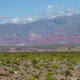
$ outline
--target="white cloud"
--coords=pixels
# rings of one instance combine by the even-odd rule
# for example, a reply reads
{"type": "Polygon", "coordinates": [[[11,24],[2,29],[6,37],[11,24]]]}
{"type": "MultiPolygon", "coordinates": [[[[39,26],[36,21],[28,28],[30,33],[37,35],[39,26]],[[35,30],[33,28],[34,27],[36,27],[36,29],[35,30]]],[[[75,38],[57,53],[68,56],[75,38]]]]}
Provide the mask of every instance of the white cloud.
{"type": "Polygon", "coordinates": [[[29,22],[32,22],[38,19],[38,16],[29,16],[31,17],[27,17],[25,20],[29,22]]]}
{"type": "Polygon", "coordinates": [[[33,20],[33,18],[32,17],[28,17],[26,20],[30,22],[34,21],[33,20]]]}
{"type": "Polygon", "coordinates": [[[53,16],[48,16],[49,19],[52,19],[56,17],[55,15],[51,15],[53,16]]]}
{"type": "Polygon", "coordinates": [[[0,24],[4,24],[8,23],[9,17],[5,16],[0,16],[0,24]]]}
{"type": "Polygon", "coordinates": [[[10,20],[9,18],[9,23],[15,23],[15,24],[19,23],[20,20],[17,18],[11,18],[10,20]]]}
{"type": "Polygon", "coordinates": [[[75,9],[65,7],[64,5],[60,6],[58,6],[48,5],[46,14],[47,18],[50,18],[48,19],[53,18],[60,16],[64,16],[75,15],[80,13],[80,11],[75,9]]]}
{"type": "Polygon", "coordinates": [[[48,13],[49,12],[53,12],[54,8],[53,5],[48,5],[47,8],[48,13]]]}
{"type": "Polygon", "coordinates": [[[48,5],[47,9],[53,9],[53,5],[48,5]]]}
{"type": "Polygon", "coordinates": [[[33,16],[24,17],[20,18],[15,18],[17,17],[10,18],[6,16],[0,16],[0,24],[11,23],[15,23],[16,24],[21,23],[19,24],[26,23],[27,23],[35,21],[41,19],[47,18],[51,19],[49,18],[54,18],[60,16],[65,16],[79,14],[80,12],[80,11],[75,9],[65,7],[64,5],[59,6],[49,5],[48,5],[46,9],[46,12],[41,14],[37,16],[33,15],[33,16]]]}
{"type": "Polygon", "coordinates": [[[66,15],[72,15],[79,14],[80,12],[80,11],[70,8],[69,8],[65,10],[66,15]]]}
{"type": "Polygon", "coordinates": [[[55,17],[54,13],[55,14],[54,6],[53,5],[49,5],[47,6],[47,10],[46,14],[47,18],[50,18],[48,19],[53,18],[55,17]]]}

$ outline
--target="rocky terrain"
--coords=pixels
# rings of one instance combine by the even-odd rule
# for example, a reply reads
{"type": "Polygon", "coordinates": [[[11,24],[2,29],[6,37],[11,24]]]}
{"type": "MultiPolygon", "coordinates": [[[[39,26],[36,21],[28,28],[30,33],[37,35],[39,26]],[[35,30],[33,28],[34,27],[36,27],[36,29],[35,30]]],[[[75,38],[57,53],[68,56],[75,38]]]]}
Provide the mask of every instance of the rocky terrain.
{"type": "Polygon", "coordinates": [[[29,46],[0,46],[0,52],[50,52],[55,51],[53,52],[58,51],[64,52],[67,51],[69,52],[74,51],[80,51],[80,46],[72,45],[73,46],[65,45],[58,45],[60,44],[56,45],[50,46],[52,45],[48,46],[50,45],[40,46],[34,46],[36,47],[32,46],[31,47],[29,46]]]}
{"type": "Polygon", "coordinates": [[[50,52],[50,53],[48,52],[46,53],[1,53],[0,56],[0,80],[80,80],[80,52],[50,52]]]}
{"type": "Polygon", "coordinates": [[[0,52],[47,52],[52,51],[54,50],[43,48],[37,48],[33,47],[21,46],[0,46],[0,52]]]}
{"type": "Polygon", "coordinates": [[[56,51],[65,51],[63,52],[68,51],[80,51],[80,46],[75,46],[77,47],[61,47],[55,50],[56,51]]]}

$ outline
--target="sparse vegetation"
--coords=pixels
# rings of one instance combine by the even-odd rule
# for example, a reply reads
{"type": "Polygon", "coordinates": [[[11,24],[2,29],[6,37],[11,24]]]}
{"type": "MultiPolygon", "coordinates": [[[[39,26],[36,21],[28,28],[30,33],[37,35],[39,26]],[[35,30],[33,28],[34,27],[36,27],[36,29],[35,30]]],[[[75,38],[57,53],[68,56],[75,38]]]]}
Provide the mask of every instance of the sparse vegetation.
{"type": "Polygon", "coordinates": [[[73,80],[71,79],[76,80],[74,79],[79,80],[80,78],[80,52],[41,52],[31,53],[27,52],[29,53],[0,53],[0,80],[8,80],[6,79],[11,80],[73,80]]]}

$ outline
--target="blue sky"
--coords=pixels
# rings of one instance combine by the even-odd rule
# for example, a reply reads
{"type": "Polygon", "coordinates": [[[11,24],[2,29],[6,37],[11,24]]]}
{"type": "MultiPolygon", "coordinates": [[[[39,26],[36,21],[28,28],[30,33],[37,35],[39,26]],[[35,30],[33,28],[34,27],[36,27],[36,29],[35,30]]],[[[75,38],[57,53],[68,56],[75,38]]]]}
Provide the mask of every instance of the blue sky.
{"type": "Polygon", "coordinates": [[[71,8],[75,8],[79,10],[80,8],[80,0],[0,0],[0,16],[16,17],[20,17],[32,15],[37,15],[44,12],[46,9],[48,5],[59,6],[65,6],[69,8],[70,7],[71,8]]]}

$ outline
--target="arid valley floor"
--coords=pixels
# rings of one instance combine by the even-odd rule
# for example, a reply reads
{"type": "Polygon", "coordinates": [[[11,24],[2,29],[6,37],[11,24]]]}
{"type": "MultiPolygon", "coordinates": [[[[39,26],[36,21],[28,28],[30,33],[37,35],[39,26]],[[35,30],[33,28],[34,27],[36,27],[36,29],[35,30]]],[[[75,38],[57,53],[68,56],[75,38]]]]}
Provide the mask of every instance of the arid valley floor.
{"type": "Polygon", "coordinates": [[[0,53],[0,80],[80,80],[80,52],[23,52],[19,53],[19,52],[14,53],[8,52],[4,52],[6,53],[0,53]]]}

